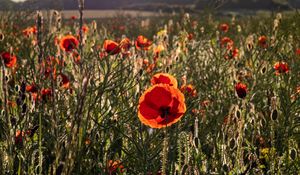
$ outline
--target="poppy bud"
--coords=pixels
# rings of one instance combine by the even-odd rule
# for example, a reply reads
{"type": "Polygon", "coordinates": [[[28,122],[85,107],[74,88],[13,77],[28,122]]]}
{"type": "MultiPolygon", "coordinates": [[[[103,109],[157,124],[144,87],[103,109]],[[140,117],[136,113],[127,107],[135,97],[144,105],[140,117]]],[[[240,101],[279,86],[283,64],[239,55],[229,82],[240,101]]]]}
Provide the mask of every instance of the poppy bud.
{"type": "Polygon", "coordinates": [[[245,84],[241,83],[237,83],[235,86],[235,89],[237,94],[239,98],[245,98],[247,94],[247,86],[245,84]]]}

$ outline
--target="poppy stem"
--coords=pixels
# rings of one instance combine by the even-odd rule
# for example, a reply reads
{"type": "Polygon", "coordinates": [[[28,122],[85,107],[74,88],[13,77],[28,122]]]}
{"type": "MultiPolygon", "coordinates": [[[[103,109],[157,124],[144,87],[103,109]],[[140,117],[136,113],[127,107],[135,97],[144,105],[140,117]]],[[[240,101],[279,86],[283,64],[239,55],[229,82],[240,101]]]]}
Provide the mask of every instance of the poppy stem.
{"type": "Polygon", "coordinates": [[[162,158],[162,165],[161,169],[162,175],[166,175],[167,164],[168,156],[168,139],[167,130],[167,126],[164,130],[164,139],[163,143],[162,158]]]}
{"type": "MultiPolygon", "coordinates": [[[[79,48],[80,52],[79,54],[81,59],[82,59],[83,51],[83,28],[82,30],[83,24],[83,14],[84,4],[84,0],[78,0],[79,16],[80,14],[79,21],[79,48]]],[[[82,64],[80,64],[80,68],[82,72],[82,64]]]]}
{"type": "Polygon", "coordinates": [[[42,39],[42,31],[43,17],[41,12],[39,10],[37,13],[37,19],[36,23],[37,29],[37,40],[38,48],[39,52],[38,59],[39,64],[41,64],[43,57],[42,39]]]}

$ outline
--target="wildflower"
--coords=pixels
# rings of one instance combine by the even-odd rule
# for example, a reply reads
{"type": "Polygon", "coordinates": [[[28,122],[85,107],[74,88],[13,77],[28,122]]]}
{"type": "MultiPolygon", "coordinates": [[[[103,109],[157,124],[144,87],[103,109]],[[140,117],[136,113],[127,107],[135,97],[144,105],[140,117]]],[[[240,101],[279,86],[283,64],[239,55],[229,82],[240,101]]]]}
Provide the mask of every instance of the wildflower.
{"type": "Polygon", "coordinates": [[[145,91],[139,100],[138,112],[138,116],[140,120],[143,124],[147,125],[153,128],[160,128],[169,126],[179,121],[186,111],[185,99],[183,94],[175,87],[164,84],[156,84],[145,91]]]}
{"type": "Polygon", "coordinates": [[[15,108],[17,106],[16,102],[12,101],[9,101],[8,99],[7,104],[7,105],[13,108],[15,108]]]}
{"type": "Polygon", "coordinates": [[[300,56],[300,48],[296,49],[296,53],[295,51],[296,55],[300,56]]]}
{"type": "Polygon", "coordinates": [[[15,67],[17,60],[16,56],[8,52],[2,52],[0,57],[4,60],[4,63],[7,68],[11,68],[15,67]]]}
{"type": "Polygon", "coordinates": [[[247,86],[244,84],[240,82],[235,85],[235,90],[239,98],[245,98],[247,94],[247,86]]]}
{"type": "Polygon", "coordinates": [[[120,52],[120,48],[118,43],[114,41],[110,40],[105,40],[103,46],[105,51],[109,54],[114,55],[119,53],[120,52]]]}
{"type": "Polygon", "coordinates": [[[110,175],[111,175],[115,174],[119,172],[123,173],[124,171],[124,167],[119,160],[113,161],[114,160],[109,160],[108,165],[108,170],[110,175]]]}
{"type": "Polygon", "coordinates": [[[231,49],[232,48],[234,43],[233,40],[232,40],[228,37],[223,37],[221,40],[221,47],[225,47],[225,45],[227,49],[231,49]]]}
{"type": "Polygon", "coordinates": [[[25,135],[25,132],[23,131],[17,130],[15,136],[15,144],[18,145],[22,145],[23,144],[23,140],[25,135]]]}
{"type": "Polygon", "coordinates": [[[61,78],[60,85],[62,88],[67,89],[70,87],[70,83],[69,78],[65,75],[66,74],[60,73],[58,77],[60,77],[61,78]]]}
{"type": "Polygon", "coordinates": [[[48,78],[51,74],[52,72],[52,77],[50,78],[56,79],[56,67],[59,63],[60,64],[62,65],[58,59],[59,58],[49,57],[44,60],[46,61],[43,61],[42,66],[43,68],[44,66],[45,72],[44,71],[45,78],[48,78]]]}
{"type": "Polygon", "coordinates": [[[121,25],[120,27],[119,25],[119,31],[124,32],[126,30],[126,26],[125,25],[121,25]]]}
{"type": "Polygon", "coordinates": [[[106,52],[102,51],[104,52],[100,52],[99,54],[99,58],[102,60],[105,56],[107,56],[106,52]]]}
{"type": "Polygon", "coordinates": [[[64,36],[60,41],[60,48],[65,51],[68,52],[72,51],[73,50],[78,47],[79,43],[78,39],[75,37],[71,35],[66,35],[68,36],[64,36]]]}
{"type": "Polygon", "coordinates": [[[89,29],[88,26],[84,25],[82,27],[83,34],[84,32],[85,34],[88,33],[89,29]]]}
{"type": "Polygon", "coordinates": [[[278,75],[283,73],[287,73],[289,70],[288,64],[285,62],[276,62],[274,66],[275,72],[276,70],[275,74],[278,75]]]}
{"type": "Polygon", "coordinates": [[[78,18],[75,16],[71,16],[71,20],[76,20],[78,18]]]}
{"type": "Polygon", "coordinates": [[[192,40],[194,38],[194,34],[193,33],[189,33],[187,37],[188,40],[192,40]]]}
{"type": "Polygon", "coordinates": [[[125,52],[129,50],[131,46],[131,42],[129,38],[125,38],[121,40],[119,46],[121,48],[122,52],[125,52]]]}
{"type": "Polygon", "coordinates": [[[197,92],[193,85],[189,84],[190,85],[185,85],[181,86],[180,90],[184,93],[185,93],[193,97],[196,97],[197,96],[197,92]]]}
{"type": "Polygon", "coordinates": [[[261,159],[265,159],[268,163],[270,159],[270,158],[276,154],[276,149],[274,147],[268,148],[269,147],[265,148],[261,148],[260,150],[260,154],[259,158],[261,159]]]}
{"type": "Polygon", "coordinates": [[[266,48],[268,46],[267,43],[267,37],[263,35],[258,38],[258,43],[262,48],[266,48]]]}
{"type": "Polygon", "coordinates": [[[295,91],[296,92],[292,94],[291,97],[292,100],[296,100],[300,94],[300,86],[297,86],[295,91]]]}
{"type": "Polygon", "coordinates": [[[34,84],[30,85],[27,85],[26,88],[26,92],[30,92],[31,94],[32,99],[35,101],[36,101],[38,94],[38,89],[36,85],[34,84]]]}
{"type": "Polygon", "coordinates": [[[155,57],[158,57],[161,52],[165,50],[165,47],[161,44],[160,44],[152,50],[154,50],[154,53],[155,57]]]}
{"type": "Polygon", "coordinates": [[[86,145],[90,145],[91,144],[91,140],[88,138],[86,138],[85,143],[86,145]]]}
{"type": "Polygon", "coordinates": [[[202,105],[200,106],[204,108],[208,107],[211,102],[211,101],[207,99],[207,100],[202,101],[200,105],[202,105]]]}
{"type": "Polygon", "coordinates": [[[200,111],[197,109],[195,108],[191,110],[192,114],[195,115],[199,114],[200,111]]]}
{"type": "Polygon", "coordinates": [[[221,24],[219,28],[220,28],[220,30],[226,33],[227,33],[229,29],[229,25],[225,23],[221,24]]]}
{"type": "Polygon", "coordinates": [[[149,50],[149,48],[152,44],[152,42],[148,39],[145,37],[141,35],[139,36],[138,36],[135,42],[135,45],[138,50],[149,50]]]}
{"type": "Polygon", "coordinates": [[[52,94],[52,90],[48,88],[44,89],[42,89],[41,92],[41,98],[46,101],[52,94]]]}
{"type": "Polygon", "coordinates": [[[37,33],[37,29],[35,25],[34,27],[29,27],[23,30],[22,32],[24,36],[29,37],[29,36],[37,33]]]}
{"type": "Polygon", "coordinates": [[[225,55],[225,59],[234,59],[238,57],[239,56],[239,52],[238,48],[231,48],[229,49],[228,49],[225,55]]]}
{"type": "Polygon", "coordinates": [[[177,88],[177,86],[178,84],[176,79],[171,75],[167,73],[159,73],[157,74],[156,74],[152,77],[151,82],[152,85],[159,84],[165,84],[175,87],[173,88],[177,88]]]}

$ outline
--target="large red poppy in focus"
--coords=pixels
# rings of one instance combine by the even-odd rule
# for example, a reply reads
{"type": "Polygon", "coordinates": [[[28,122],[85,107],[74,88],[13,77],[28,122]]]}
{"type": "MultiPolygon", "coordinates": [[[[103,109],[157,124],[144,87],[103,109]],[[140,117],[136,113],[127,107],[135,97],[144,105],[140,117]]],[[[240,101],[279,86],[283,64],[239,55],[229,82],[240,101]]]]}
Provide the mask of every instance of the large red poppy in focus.
{"type": "Polygon", "coordinates": [[[72,51],[73,50],[78,47],[79,43],[78,39],[75,37],[71,35],[66,35],[68,36],[65,36],[61,39],[60,44],[60,48],[65,51],[68,52],[72,51]]]}
{"type": "Polygon", "coordinates": [[[138,116],[142,123],[149,126],[153,128],[161,128],[169,126],[179,121],[186,111],[185,99],[184,96],[179,89],[173,87],[166,84],[158,84],[153,86],[146,90],[139,100],[138,112],[138,116]]]}

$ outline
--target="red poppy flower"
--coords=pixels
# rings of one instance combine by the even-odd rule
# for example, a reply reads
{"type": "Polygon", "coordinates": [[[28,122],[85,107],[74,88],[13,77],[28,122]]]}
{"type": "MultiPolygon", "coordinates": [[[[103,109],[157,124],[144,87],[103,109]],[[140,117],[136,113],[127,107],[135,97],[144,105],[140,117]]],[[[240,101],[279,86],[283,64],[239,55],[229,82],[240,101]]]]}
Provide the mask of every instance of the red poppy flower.
{"type": "Polygon", "coordinates": [[[52,72],[52,77],[50,78],[56,79],[56,66],[59,65],[63,65],[63,61],[61,64],[61,61],[57,58],[50,56],[52,57],[48,57],[43,61],[42,66],[44,68],[44,72],[45,78],[51,77],[50,76],[52,72]]]}
{"type": "Polygon", "coordinates": [[[228,37],[223,37],[221,40],[221,47],[226,47],[227,49],[231,49],[232,48],[234,44],[233,40],[232,40],[228,37]]]}
{"type": "Polygon", "coordinates": [[[38,89],[36,85],[32,84],[33,85],[27,85],[26,87],[26,91],[31,93],[31,95],[34,101],[36,101],[38,94],[38,89]]]}
{"type": "Polygon", "coordinates": [[[258,38],[258,43],[261,47],[266,48],[268,46],[267,43],[267,37],[263,35],[258,38]]]}
{"type": "Polygon", "coordinates": [[[123,32],[124,30],[125,32],[126,26],[125,25],[121,25],[120,27],[119,25],[119,30],[123,32]]]}
{"type": "Polygon", "coordinates": [[[140,120],[143,124],[147,125],[153,128],[160,128],[169,126],[179,121],[186,111],[185,99],[183,94],[175,87],[164,84],[158,84],[151,87],[145,91],[139,100],[138,112],[138,116],[140,120]]]}
{"type": "Polygon", "coordinates": [[[225,55],[225,59],[233,59],[238,57],[239,56],[239,52],[238,48],[233,48],[235,49],[232,48],[230,49],[228,49],[226,54],[225,55]]]}
{"type": "Polygon", "coordinates": [[[187,40],[192,40],[194,38],[194,34],[193,33],[189,33],[187,37],[189,39],[187,40]]]}
{"type": "Polygon", "coordinates": [[[275,72],[276,70],[275,74],[278,75],[282,73],[287,73],[289,70],[288,64],[285,62],[276,62],[274,66],[275,72]]]}
{"type": "Polygon", "coordinates": [[[190,85],[185,85],[181,86],[180,90],[184,93],[185,93],[193,97],[196,97],[197,96],[197,92],[193,85],[189,84],[190,85]]]}
{"type": "Polygon", "coordinates": [[[55,67],[51,68],[52,67],[48,66],[45,68],[45,72],[44,73],[46,80],[51,74],[52,72],[52,78],[55,79],[56,79],[56,68],[55,67]]]}
{"type": "Polygon", "coordinates": [[[221,24],[219,28],[220,28],[220,30],[226,33],[226,31],[227,33],[229,29],[229,25],[225,23],[224,23],[222,24],[221,24]]]}
{"type": "Polygon", "coordinates": [[[72,21],[73,20],[77,19],[77,17],[75,16],[71,16],[72,21]]]}
{"type": "Polygon", "coordinates": [[[83,27],[82,25],[82,29],[83,33],[87,33],[89,30],[88,26],[84,25],[83,27]]]}
{"type": "Polygon", "coordinates": [[[148,39],[145,37],[141,35],[139,35],[136,40],[135,43],[136,48],[139,50],[149,50],[149,49],[152,44],[152,42],[148,39]]]}
{"type": "Polygon", "coordinates": [[[247,94],[247,86],[244,84],[240,82],[236,84],[235,87],[236,92],[239,98],[245,98],[247,94]]]}
{"type": "Polygon", "coordinates": [[[71,35],[66,35],[68,36],[64,36],[60,41],[60,48],[65,51],[68,52],[72,51],[73,50],[78,47],[79,43],[78,39],[75,37],[71,35]]]}
{"type": "Polygon", "coordinates": [[[110,40],[105,40],[103,46],[105,50],[108,54],[114,55],[119,53],[121,50],[118,43],[114,41],[110,40]]]}
{"type": "Polygon", "coordinates": [[[59,76],[61,79],[60,86],[65,89],[68,89],[70,87],[70,83],[69,79],[65,74],[61,73],[60,72],[59,76]]]}
{"type": "Polygon", "coordinates": [[[111,175],[115,174],[119,172],[123,173],[124,171],[124,167],[119,160],[113,161],[114,160],[109,160],[108,164],[107,168],[108,167],[109,174],[111,175]]]}
{"type": "Polygon", "coordinates": [[[296,55],[300,56],[300,48],[298,49],[296,49],[296,55]]]}
{"type": "Polygon", "coordinates": [[[6,67],[11,68],[15,67],[17,60],[16,56],[15,56],[8,52],[2,52],[1,54],[1,58],[4,59],[4,63],[6,67]]]}
{"type": "Polygon", "coordinates": [[[171,75],[167,73],[158,73],[154,75],[151,79],[151,83],[152,85],[159,84],[165,84],[175,87],[176,89],[178,84],[176,79],[177,78],[175,78],[171,75]]]}
{"type": "Polygon", "coordinates": [[[100,52],[99,55],[99,56],[101,60],[106,56],[107,56],[107,53],[103,51],[104,52],[100,52]]]}
{"type": "Polygon", "coordinates": [[[122,52],[128,51],[129,50],[131,46],[131,42],[129,38],[125,38],[123,39],[122,39],[119,45],[119,46],[122,50],[122,52]]]}
{"type": "Polygon", "coordinates": [[[17,106],[16,102],[13,101],[9,101],[8,99],[7,104],[7,105],[13,108],[17,106]]]}
{"type": "Polygon", "coordinates": [[[25,133],[23,130],[22,132],[19,130],[17,130],[15,136],[15,144],[18,145],[22,145],[23,144],[23,140],[25,135],[25,133]]]}
{"type": "Polygon", "coordinates": [[[34,27],[29,27],[23,30],[22,32],[24,36],[28,37],[33,34],[36,34],[37,33],[37,29],[35,25],[34,27]]]}
{"type": "Polygon", "coordinates": [[[43,100],[47,100],[49,97],[50,99],[50,97],[52,94],[52,90],[48,88],[44,89],[42,89],[41,92],[41,97],[43,100]]]}

